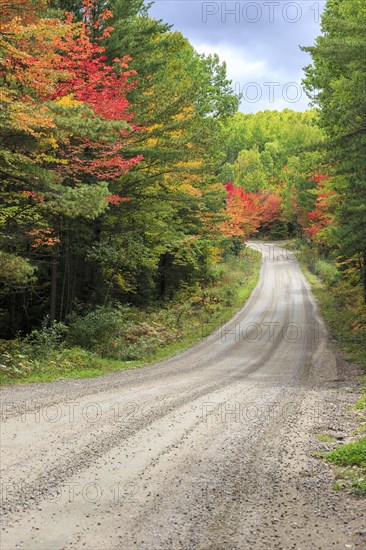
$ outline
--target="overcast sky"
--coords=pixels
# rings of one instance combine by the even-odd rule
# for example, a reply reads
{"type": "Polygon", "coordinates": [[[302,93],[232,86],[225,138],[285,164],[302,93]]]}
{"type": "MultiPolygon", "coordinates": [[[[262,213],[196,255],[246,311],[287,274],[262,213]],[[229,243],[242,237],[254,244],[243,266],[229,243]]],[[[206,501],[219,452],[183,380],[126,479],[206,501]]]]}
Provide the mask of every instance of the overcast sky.
{"type": "Polygon", "coordinates": [[[240,108],[241,112],[255,112],[266,109],[274,109],[281,110],[285,107],[299,111],[308,109],[309,99],[301,88],[302,68],[310,63],[310,55],[300,51],[299,45],[307,46],[313,44],[316,37],[320,32],[320,16],[325,4],[325,0],[307,0],[287,1],[281,0],[227,1],[177,0],[156,0],[150,11],[151,15],[174,25],[172,30],[177,30],[187,37],[199,53],[217,53],[222,61],[226,61],[228,77],[232,80],[235,91],[244,94],[240,108]]]}

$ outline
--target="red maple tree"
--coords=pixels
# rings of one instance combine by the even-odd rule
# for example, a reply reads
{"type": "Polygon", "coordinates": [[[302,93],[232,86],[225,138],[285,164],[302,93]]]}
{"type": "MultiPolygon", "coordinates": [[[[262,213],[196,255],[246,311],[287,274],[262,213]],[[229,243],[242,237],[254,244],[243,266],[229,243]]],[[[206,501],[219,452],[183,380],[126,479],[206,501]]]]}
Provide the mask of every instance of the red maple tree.
{"type": "Polygon", "coordinates": [[[244,187],[238,187],[229,182],[224,185],[227,192],[226,205],[226,214],[227,218],[221,227],[222,232],[229,237],[241,237],[245,240],[247,240],[256,233],[262,226],[269,230],[272,223],[279,218],[282,200],[280,197],[269,191],[247,192],[244,187]]]}

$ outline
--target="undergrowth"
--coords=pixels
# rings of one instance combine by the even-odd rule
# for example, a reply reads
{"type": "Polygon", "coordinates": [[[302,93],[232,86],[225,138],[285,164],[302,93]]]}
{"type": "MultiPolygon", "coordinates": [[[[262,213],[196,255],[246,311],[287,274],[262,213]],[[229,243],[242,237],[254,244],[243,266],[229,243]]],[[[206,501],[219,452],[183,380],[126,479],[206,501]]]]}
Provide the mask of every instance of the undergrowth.
{"type": "Polygon", "coordinates": [[[40,330],[35,330],[25,338],[8,341],[0,340],[0,382],[4,384],[25,382],[49,381],[61,378],[90,377],[154,361],[172,355],[213,331],[230,318],[243,304],[258,281],[260,265],[260,253],[246,248],[242,255],[230,257],[224,262],[214,266],[210,283],[183,287],[173,301],[162,303],[155,307],[143,308],[119,304],[101,306],[83,316],[71,317],[67,326],[62,323],[54,323],[49,327],[46,321],[40,330]]]}

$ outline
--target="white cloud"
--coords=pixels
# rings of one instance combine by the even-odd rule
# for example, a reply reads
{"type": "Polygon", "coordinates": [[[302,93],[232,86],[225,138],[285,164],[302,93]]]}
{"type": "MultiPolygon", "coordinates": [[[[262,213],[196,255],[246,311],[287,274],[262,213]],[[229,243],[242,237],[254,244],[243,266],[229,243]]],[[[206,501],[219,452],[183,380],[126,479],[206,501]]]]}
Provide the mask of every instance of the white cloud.
{"type": "Polygon", "coordinates": [[[255,59],[244,49],[225,43],[210,44],[209,43],[192,43],[199,54],[218,54],[220,60],[226,62],[228,79],[232,80],[232,85],[235,92],[243,96],[240,108],[242,112],[257,112],[258,110],[273,109],[281,110],[285,108],[296,110],[304,110],[308,108],[308,99],[301,87],[301,74],[286,74],[275,67],[270,67],[264,59],[255,59]]]}
{"type": "Polygon", "coordinates": [[[234,82],[253,79],[264,77],[268,74],[268,68],[266,62],[262,60],[250,60],[248,55],[245,50],[236,48],[231,45],[221,43],[216,45],[204,43],[198,44],[192,43],[198,53],[205,54],[210,54],[217,53],[221,61],[225,61],[227,65],[227,69],[228,77],[234,82]]]}

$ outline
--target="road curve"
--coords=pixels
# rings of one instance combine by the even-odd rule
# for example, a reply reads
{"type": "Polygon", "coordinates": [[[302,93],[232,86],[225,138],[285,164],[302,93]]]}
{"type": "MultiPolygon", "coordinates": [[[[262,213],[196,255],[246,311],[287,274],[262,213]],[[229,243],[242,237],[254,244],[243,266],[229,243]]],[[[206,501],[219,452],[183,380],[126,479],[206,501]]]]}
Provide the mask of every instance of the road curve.
{"type": "Polygon", "coordinates": [[[330,468],[311,456],[319,445],[313,434],[339,430],[343,420],[337,388],[341,382],[336,358],[327,342],[327,335],[308,286],[293,255],[274,244],[252,243],[264,254],[259,282],[245,306],[230,322],[192,348],[158,364],[88,380],[84,379],[8,387],[1,389],[2,430],[1,434],[2,508],[1,550],[23,548],[27,550],[92,549],[98,550],[163,549],[325,549],[364,548],[365,505],[355,497],[333,492],[330,468]]]}

